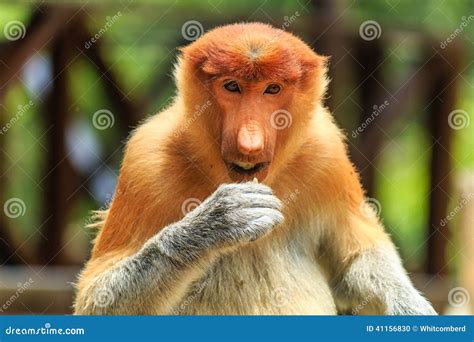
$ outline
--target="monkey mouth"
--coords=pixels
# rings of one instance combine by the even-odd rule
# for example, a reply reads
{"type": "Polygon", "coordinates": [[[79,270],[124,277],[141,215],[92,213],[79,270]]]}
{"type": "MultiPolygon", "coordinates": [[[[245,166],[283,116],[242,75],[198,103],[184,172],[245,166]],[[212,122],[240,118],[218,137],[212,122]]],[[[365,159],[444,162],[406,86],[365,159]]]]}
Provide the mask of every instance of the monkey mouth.
{"type": "Polygon", "coordinates": [[[267,173],[268,167],[270,163],[268,162],[253,163],[247,162],[226,162],[227,166],[230,172],[230,176],[235,180],[250,180],[256,177],[260,182],[264,179],[267,173]]]}

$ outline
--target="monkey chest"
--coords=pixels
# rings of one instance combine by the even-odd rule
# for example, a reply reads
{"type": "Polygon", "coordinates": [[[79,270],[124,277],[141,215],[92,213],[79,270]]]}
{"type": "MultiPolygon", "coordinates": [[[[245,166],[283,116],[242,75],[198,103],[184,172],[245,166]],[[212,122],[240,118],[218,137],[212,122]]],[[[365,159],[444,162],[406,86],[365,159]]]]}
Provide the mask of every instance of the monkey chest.
{"type": "Polygon", "coordinates": [[[326,279],[318,263],[302,251],[279,248],[253,248],[249,247],[222,257],[214,264],[203,278],[193,284],[181,303],[175,309],[175,313],[179,314],[204,315],[300,315],[336,314],[335,304],[326,279]]]}

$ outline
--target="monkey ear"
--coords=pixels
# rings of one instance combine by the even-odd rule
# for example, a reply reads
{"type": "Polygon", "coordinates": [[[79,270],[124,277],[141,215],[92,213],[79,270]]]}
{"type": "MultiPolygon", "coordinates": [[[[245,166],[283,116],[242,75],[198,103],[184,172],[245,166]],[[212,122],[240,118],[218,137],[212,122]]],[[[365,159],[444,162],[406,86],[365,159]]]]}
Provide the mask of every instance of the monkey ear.
{"type": "Polygon", "coordinates": [[[301,67],[302,71],[303,79],[310,79],[315,77],[320,78],[324,78],[326,77],[328,65],[330,57],[328,56],[324,56],[314,53],[311,55],[301,59],[301,67]]]}
{"type": "Polygon", "coordinates": [[[195,45],[193,44],[187,46],[179,48],[182,58],[185,63],[189,63],[193,70],[198,70],[203,71],[206,73],[212,73],[212,70],[205,70],[207,65],[208,58],[207,51],[201,48],[193,46],[195,45]]]}

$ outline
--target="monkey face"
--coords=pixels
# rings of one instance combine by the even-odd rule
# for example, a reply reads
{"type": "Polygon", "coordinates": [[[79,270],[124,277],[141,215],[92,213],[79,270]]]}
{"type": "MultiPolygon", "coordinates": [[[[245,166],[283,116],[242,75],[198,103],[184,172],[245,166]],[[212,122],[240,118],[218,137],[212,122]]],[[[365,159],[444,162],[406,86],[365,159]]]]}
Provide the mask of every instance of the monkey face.
{"type": "Polygon", "coordinates": [[[250,180],[254,178],[263,181],[276,170],[280,168],[296,148],[296,140],[301,139],[326,86],[325,73],[325,58],[316,54],[302,41],[288,32],[258,23],[229,25],[212,30],[196,41],[182,49],[181,68],[177,68],[178,89],[189,111],[208,101],[213,102],[205,114],[199,117],[212,140],[220,142],[219,151],[221,163],[232,181],[237,182],[250,180]]]}
{"type": "Polygon", "coordinates": [[[213,81],[212,91],[215,96],[220,117],[221,129],[221,155],[231,179],[236,182],[249,180],[256,178],[260,181],[264,180],[272,166],[278,134],[278,128],[275,124],[274,113],[282,110],[286,110],[293,97],[293,86],[278,79],[273,80],[249,81],[238,79],[231,75],[225,75],[213,81]]]}

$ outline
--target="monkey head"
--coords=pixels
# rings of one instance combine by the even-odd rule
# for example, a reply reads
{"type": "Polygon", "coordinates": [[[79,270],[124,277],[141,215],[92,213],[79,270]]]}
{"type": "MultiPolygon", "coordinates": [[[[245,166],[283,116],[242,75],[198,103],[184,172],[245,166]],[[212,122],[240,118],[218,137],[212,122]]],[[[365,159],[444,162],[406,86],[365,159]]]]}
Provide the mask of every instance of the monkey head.
{"type": "Polygon", "coordinates": [[[287,32],[262,23],[244,23],[220,27],[210,31],[191,44],[183,48],[176,74],[179,93],[184,102],[186,115],[193,116],[198,123],[191,128],[191,134],[198,134],[215,147],[220,159],[218,164],[225,169],[228,176],[234,182],[246,181],[256,178],[261,181],[271,177],[289,161],[299,142],[303,142],[308,122],[315,113],[316,106],[320,103],[326,87],[325,67],[326,58],[318,55],[298,38],[287,32]],[[206,103],[211,103],[198,118],[195,114],[206,103]]]}

